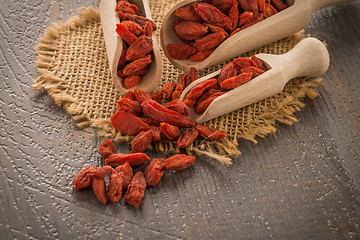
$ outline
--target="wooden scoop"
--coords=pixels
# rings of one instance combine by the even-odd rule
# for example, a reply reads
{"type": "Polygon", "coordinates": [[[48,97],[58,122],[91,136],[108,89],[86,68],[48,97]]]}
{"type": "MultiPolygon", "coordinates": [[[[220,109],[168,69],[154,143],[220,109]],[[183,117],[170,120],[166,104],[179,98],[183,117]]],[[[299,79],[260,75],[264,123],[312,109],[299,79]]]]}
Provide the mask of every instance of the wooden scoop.
{"type": "MultiPolygon", "coordinates": [[[[102,26],[108,59],[111,76],[118,91],[123,94],[132,89],[125,89],[122,78],[117,75],[117,68],[123,47],[121,37],[115,32],[116,24],[120,24],[120,20],[115,10],[116,4],[116,0],[101,0],[99,6],[99,10],[102,26]]],[[[157,41],[155,33],[152,34],[153,48],[152,61],[148,72],[141,77],[141,81],[136,87],[146,92],[151,92],[157,87],[161,79],[162,71],[162,60],[159,45],[157,41]]],[[[141,14],[147,18],[151,19],[151,15],[148,1],[136,0],[131,0],[130,2],[138,7],[141,14]]]]}
{"type": "MultiPolygon", "coordinates": [[[[323,43],[314,38],[306,38],[298,43],[294,48],[287,53],[282,55],[262,54],[256,55],[264,64],[269,70],[255,78],[244,84],[218,97],[212,102],[204,113],[200,115],[196,114],[193,107],[190,108],[190,118],[199,124],[206,121],[230,112],[279,93],[282,91],[285,85],[290,79],[303,76],[314,77],[324,74],[328,68],[329,64],[329,54],[323,43]]],[[[180,96],[180,100],[184,101],[186,96],[193,87],[205,80],[216,77],[220,74],[220,70],[195,81],[186,88],[180,96]]]]}
{"type": "Polygon", "coordinates": [[[333,4],[350,2],[353,0],[286,0],[286,1],[290,7],[262,21],[235,34],[226,40],[216,48],[216,49],[207,59],[202,62],[194,62],[189,59],[185,60],[180,60],[172,59],[169,55],[166,46],[170,43],[183,43],[181,41],[173,29],[175,23],[179,18],[175,14],[175,10],[198,0],[185,0],[172,7],[164,18],[162,23],[160,35],[161,39],[161,43],[164,50],[165,54],[175,67],[188,72],[191,66],[198,70],[217,64],[238,56],[251,50],[255,49],[293,34],[304,28],[307,24],[310,18],[311,13],[316,10],[333,4]]]}

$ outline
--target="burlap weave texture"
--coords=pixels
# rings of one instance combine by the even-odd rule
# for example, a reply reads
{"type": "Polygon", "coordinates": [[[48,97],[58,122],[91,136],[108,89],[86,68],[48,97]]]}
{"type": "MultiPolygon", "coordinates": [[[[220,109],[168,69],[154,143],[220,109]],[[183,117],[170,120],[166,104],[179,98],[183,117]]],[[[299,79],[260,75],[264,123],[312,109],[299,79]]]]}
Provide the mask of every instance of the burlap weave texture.
{"type": "MultiPolygon", "coordinates": [[[[98,12],[92,7],[84,7],[78,11],[80,17],[73,17],[63,24],[58,24],[49,28],[41,39],[38,48],[38,57],[36,63],[40,75],[35,81],[33,87],[38,90],[45,89],[59,106],[63,106],[76,122],[78,127],[84,127],[90,125],[97,128],[99,135],[108,138],[113,138],[117,141],[131,141],[132,137],[124,136],[112,127],[109,120],[111,115],[116,112],[116,102],[121,96],[116,90],[110,77],[104,41],[98,12]]],[[[297,121],[293,114],[304,107],[303,97],[307,96],[314,99],[317,95],[314,89],[322,84],[321,79],[297,78],[289,82],[282,93],[212,120],[208,121],[204,125],[225,130],[228,134],[227,139],[219,141],[198,140],[186,149],[188,154],[202,154],[218,160],[223,163],[231,163],[231,157],[237,157],[240,153],[237,139],[243,138],[256,143],[256,136],[263,137],[276,131],[275,125],[278,122],[290,125],[297,121]]],[[[259,53],[283,54],[292,48],[304,37],[301,32],[248,53],[242,56],[249,56],[259,53]]],[[[162,17],[178,0],[149,0],[153,19],[160,29],[162,17]]],[[[162,79],[159,88],[168,81],[176,82],[182,72],[174,68],[162,53],[164,65],[162,79]]],[[[162,152],[179,152],[176,146],[176,142],[164,141],[153,144],[149,147],[162,152]]],[[[199,78],[221,68],[226,62],[198,72],[199,78]]]]}

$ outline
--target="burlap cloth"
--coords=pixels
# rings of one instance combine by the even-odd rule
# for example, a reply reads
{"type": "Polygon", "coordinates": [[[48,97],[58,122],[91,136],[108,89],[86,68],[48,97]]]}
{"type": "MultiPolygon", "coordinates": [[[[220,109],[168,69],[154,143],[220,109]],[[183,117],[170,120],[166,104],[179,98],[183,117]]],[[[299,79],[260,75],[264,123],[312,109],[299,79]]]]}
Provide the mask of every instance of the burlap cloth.
{"type": "MultiPolygon", "coordinates": [[[[131,137],[122,135],[111,126],[110,117],[116,110],[116,102],[121,96],[116,90],[110,77],[103,35],[98,11],[91,7],[82,7],[78,12],[79,16],[73,17],[63,24],[56,24],[48,28],[45,33],[40,39],[37,50],[38,56],[36,63],[40,75],[35,81],[33,86],[36,90],[45,89],[54,100],[56,104],[63,107],[72,117],[80,128],[91,125],[97,129],[99,136],[106,138],[112,138],[116,141],[122,141],[131,142],[131,137]]],[[[277,122],[290,125],[297,121],[293,114],[304,107],[303,97],[307,96],[314,99],[317,95],[314,89],[322,84],[321,79],[297,78],[289,82],[282,93],[212,120],[208,121],[204,125],[221,129],[226,131],[228,135],[225,140],[219,141],[198,140],[184,150],[189,154],[204,155],[218,160],[223,163],[230,164],[232,159],[240,154],[238,147],[238,139],[246,139],[256,143],[256,135],[263,138],[267,135],[276,131],[275,126],[277,122]]],[[[283,54],[291,49],[304,37],[302,33],[297,34],[268,45],[244,55],[249,56],[259,53],[283,54]]],[[[158,27],[160,27],[162,18],[166,13],[178,0],[149,0],[153,18],[158,27]]],[[[160,86],[169,81],[176,82],[181,71],[175,69],[162,53],[164,65],[162,79],[160,86]]],[[[166,153],[171,152],[179,152],[176,146],[176,142],[163,141],[150,144],[149,148],[166,153]]],[[[200,77],[220,69],[224,65],[220,64],[198,73],[200,77]]]]}

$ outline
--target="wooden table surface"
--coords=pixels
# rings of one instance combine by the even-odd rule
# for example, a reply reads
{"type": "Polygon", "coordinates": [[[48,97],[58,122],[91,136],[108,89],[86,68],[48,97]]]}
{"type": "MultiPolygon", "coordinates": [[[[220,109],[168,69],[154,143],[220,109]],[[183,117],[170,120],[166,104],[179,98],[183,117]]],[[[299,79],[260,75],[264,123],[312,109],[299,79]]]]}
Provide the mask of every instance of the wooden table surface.
{"type": "MultiPolygon", "coordinates": [[[[37,74],[34,63],[36,56],[34,50],[39,38],[52,21],[66,20],[82,5],[97,5],[98,1],[69,0],[65,1],[55,0],[46,1],[32,0],[23,2],[3,0],[0,9],[0,128],[0,239],[80,239],[91,238],[112,239],[116,238],[131,239],[312,239],[359,239],[360,209],[360,120],[360,1],[325,8],[314,13],[305,31],[326,43],[331,57],[330,68],[323,77],[325,86],[320,88],[320,96],[314,100],[306,100],[307,106],[303,111],[296,113],[299,121],[292,126],[278,125],[276,133],[262,140],[256,145],[247,141],[240,141],[242,155],[229,167],[207,158],[199,158],[194,166],[182,172],[166,174],[159,186],[147,189],[142,205],[137,209],[125,204],[124,199],[117,204],[102,205],[96,198],[91,189],[77,192],[72,191],[71,182],[75,172],[91,163],[99,167],[101,159],[96,151],[100,141],[93,128],[77,129],[67,113],[55,105],[53,100],[44,92],[37,92],[30,88],[37,74]]],[[[118,145],[127,152],[126,145],[118,145]]],[[[152,152],[151,157],[160,155],[152,152]]]]}

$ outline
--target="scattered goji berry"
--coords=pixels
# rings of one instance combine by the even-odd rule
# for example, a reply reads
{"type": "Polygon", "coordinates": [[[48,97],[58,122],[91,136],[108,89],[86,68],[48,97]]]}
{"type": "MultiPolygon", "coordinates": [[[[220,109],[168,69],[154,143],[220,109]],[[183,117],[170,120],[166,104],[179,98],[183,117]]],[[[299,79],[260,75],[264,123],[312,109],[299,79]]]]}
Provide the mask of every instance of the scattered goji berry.
{"type": "Polygon", "coordinates": [[[72,184],[74,190],[81,190],[86,188],[90,186],[92,181],[93,175],[93,173],[96,168],[92,165],[90,165],[90,166],[82,170],[82,171],[75,175],[73,179],[72,184]]]}
{"type": "Polygon", "coordinates": [[[218,140],[226,137],[226,132],[221,130],[204,126],[200,125],[196,125],[195,128],[199,133],[199,135],[205,138],[207,138],[213,140],[218,140]]]}
{"type": "Polygon", "coordinates": [[[164,168],[170,170],[180,171],[185,169],[192,165],[192,164],[196,162],[196,157],[194,156],[189,156],[182,154],[177,154],[165,160],[163,164],[162,163],[162,168],[164,168]]]}
{"type": "Polygon", "coordinates": [[[164,105],[165,107],[169,109],[177,112],[185,116],[188,116],[189,114],[189,109],[184,103],[184,102],[178,99],[174,99],[176,100],[172,100],[172,101],[165,104],[164,105]]]}
{"type": "Polygon", "coordinates": [[[131,113],[137,116],[140,116],[142,113],[142,109],[140,104],[138,101],[134,101],[124,97],[120,99],[119,99],[117,103],[117,111],[123,111],[131,113]]]}
{"type": "Polygon", "coordinates": [[[152,135],[153,137],[152,130],[147,130],[149,131],[143,131],[138,134],[134,139],[132,142],[132,148],[130,153],[141,153],[145,151],[148,145],[152,140],[152,135]]]}
{"type": "Polygon", "coordinates": [[[181,134],[179,127],[175,126],[172,125],[165,122],[161,122],[160,125],[160,130],[165,137],[170,140],[174,140],[178,139],[178,138],[181,134]]]}
{"type": "Polygon", "coordinates": [[[186,74],[181,74],[179,77],[175,90],[172,94],[172,100],[179,99],[181,94],[185,87],[186,81],[186,74]]]}
{"type": "Polygon", "coordinates": [[[164,84],[160,91],[164,94],[164,99],[166,100],[171,98],[172,97],[172,93],[173,93],[176,87],[176,84],[172,82],[168,82],[164,84]]]}
{"type": "Polygon", "coordinates": [[[128,112],[120,111],[118,111],[118,112],[111,116],[110,118],[112,126],[116,129],[127,135],[131,135],[129,136],[135,135],[142,131],[148,130],[149,129],[149,125],[143,122],[140,118],[135,115],[128,112]]]}
{"type": "Polygon", "coordinates": [[[123,179],[119,173],[118,173],[114,170],[113,169],[110,175],[108,186],[108,191],[107,196],[110,201],[116,203],[114,202],[118,202],[121,198],[123,189],[123,179]]]}
{"type": "Polygon", "coordinates": [[[92,182],[92,187],[95,194],[99,201],[103,203],[103,204],[107,204],[107,197],[106,190],[106,186],[104,178],[93,177],[92,182]]]}
{"type": "Polygon", "coordinates": [[[193,67],[192,66],[189,70],[188,74],[187,72],[185,83],[184,88],[186,87],[196,80],[197,80],[198,77],[197,76],[196,69],[193,67]]]}
{"type": "Polygon", "coordinates": [[[140,90],[142,89],[134,88],[134,90],[135,96],[137,101],[141,103],[142,102],[146,101],[147,100],[152,100],[152,99],[149,94],[148,94],[144,91],[140,90]]]}
{"type": "Polygon", "coordinates": [[[127,188],[130,183],[132,178],[133,178],[133,170],[129,162],[126,162],[116,167],[115,170],[122,178],[122,183],[123,189],[127,188]]]}
{"type": "Polygon", "coordinates": [[[139,166],[144,165],[146,161],[150,160],[150,159],[146,154],[142,153],[133,153],[131,154],[114,154],[109,157],[106,159],[105,160],[105,164],[114,167],[116,167],[126,162],[130,162],[128,163],[132,166],[139,166]]]}
{"type": "Polygon", "coordinates": [[[124,94],[122,98],[126,98],[132,100],[132,101],[136,100],[135,94],[134,91],[128,91],[125,95],[124,94]]]}
{"type": "Polygon", "coordinates": [[[144,173],[147,183],[148,186],[157,186],[159,183],[165,171],[166,170],[162,168],[162,164],[164,163],[165,159],[161,158],[154,158],[145,169],[144,173]]]}
{"type": "Polygon", "coordinates": [[[195,140],[198,136],[199,133],[198,132],[196,129],[194,129],[190,131],[186,131],[178,138],[177,143],[178,148],[184,148],[188,146],[195,141],[195,140]]]}
{"type": "Polygon", "coordinates": [[[157,101],[157,102],[161,102],[164,98],[164,96],[162,92],[160,91],[156,91],[158,92],[155,92],[151,94],[150,95],[151,99],[157,101]]]}
{"type": "Polygon", "coordinates": [[[152,130],[152,141],[157,141],[161,140],[161,132],[159,127],[154,125],[150,125],[150,130],[152,130]]]}
{"type": "Polygon", "coordinates": [[[142,201],[143,196],[144,198],[145,191],[147,184],[146,185],[146,180],[143,173],[139,171],[134,176],[130,184],[129,185],[125,194],[125,202],[135,207],[139,207],[139,206],[142,201]]]}
{"type": "Polygon", "coordinates": [[[112,140],[113,139],[108,139],[101,143],[101,144],[98,150],[99,154],[103,157],[106,158],[110,156],[111,155],[116,153],[116,148],[112,140]]]}

